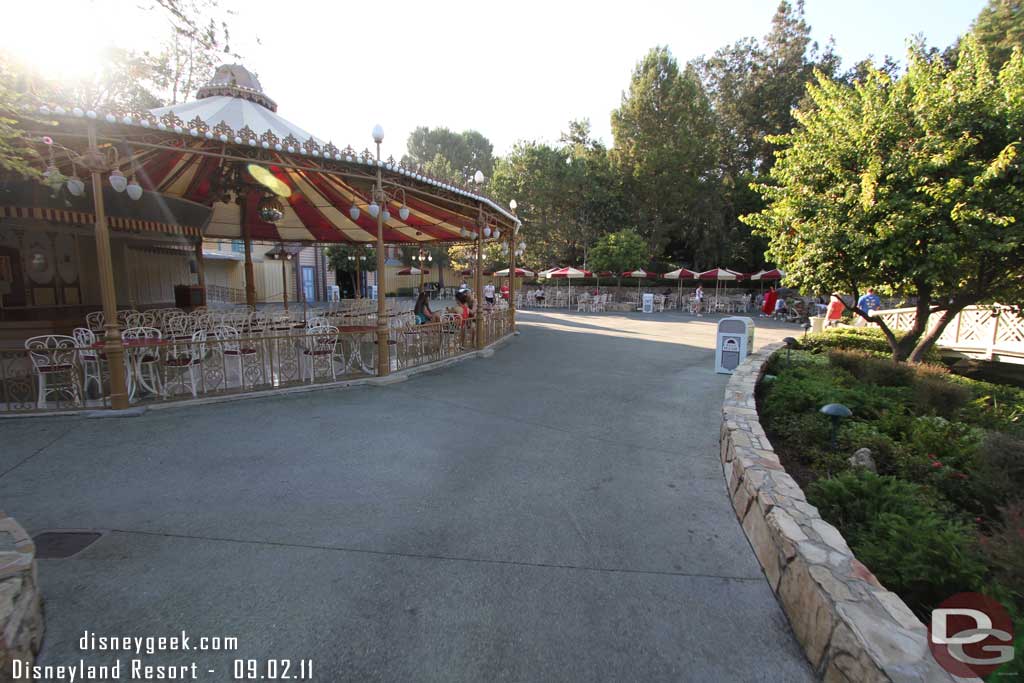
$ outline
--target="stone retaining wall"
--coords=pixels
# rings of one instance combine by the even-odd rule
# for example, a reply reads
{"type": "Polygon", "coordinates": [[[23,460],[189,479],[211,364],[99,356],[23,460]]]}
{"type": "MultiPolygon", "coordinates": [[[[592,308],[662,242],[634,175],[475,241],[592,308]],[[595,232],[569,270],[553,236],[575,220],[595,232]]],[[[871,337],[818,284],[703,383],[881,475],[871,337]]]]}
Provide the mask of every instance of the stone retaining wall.
{"type": "Polygon", "coordinates": [[[954,678],[939,666],[928,649],[926,628],[897,595],[885,589],[854,556],[839,531],[821,518],[817,509],[808,503],[802,489],[784,470],[758,420],[754,392],[769,357],[785,345],[777,342],[750,356],[737,370],[726,387],[721,432],[721,457],[728,490],[737,515],[773,590],[776,594],[811,665],[825,681],[926,681],[931,682],[965,680],[954,678]]]}
{"type": "Polygon", "coordinates": [[[0,512],[0,682],[12,681],[12,662],[17,658],[31,665],[40,646],[43,633],[43,620],[36,571],[34,544],[23,528],[13,519],[0,512]]]}

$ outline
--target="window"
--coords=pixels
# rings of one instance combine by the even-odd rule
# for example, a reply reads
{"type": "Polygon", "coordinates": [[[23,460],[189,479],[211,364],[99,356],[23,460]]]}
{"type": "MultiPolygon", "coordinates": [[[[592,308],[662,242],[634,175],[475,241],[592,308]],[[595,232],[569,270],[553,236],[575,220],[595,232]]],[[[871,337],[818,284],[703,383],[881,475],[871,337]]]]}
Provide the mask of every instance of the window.
{"type": "Polygon", "coordinates": [[[231,244],[232,246],[232,251],[238,253],[244,253],[245,249],[244,248],[244,244],[242,240],[232,240],[231,244]]]}

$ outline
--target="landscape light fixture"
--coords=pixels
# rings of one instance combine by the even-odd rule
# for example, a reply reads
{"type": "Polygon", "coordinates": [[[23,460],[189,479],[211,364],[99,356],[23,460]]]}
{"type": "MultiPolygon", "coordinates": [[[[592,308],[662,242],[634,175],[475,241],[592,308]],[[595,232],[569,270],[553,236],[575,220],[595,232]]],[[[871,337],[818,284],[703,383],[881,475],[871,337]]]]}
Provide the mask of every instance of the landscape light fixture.
{"type": "Polygon", "coordinates": [[[782,340],[785,344],[787,349],[787,367],[789,367],[791,362],[791,356],[790,358],[791,349],[798,343],[796,339],[792,337],[786,337],[782,340]]]}
{"type": "Polygon", "coordinates": [[[831,450],[835,451],[837,446],[837,435],[839,424],[841,420],[852,416],[852,411],[844,405],[836,403],[831,403],[821,407],[820,412],[830,418],[832,423],[831,436],[831,450]]]}

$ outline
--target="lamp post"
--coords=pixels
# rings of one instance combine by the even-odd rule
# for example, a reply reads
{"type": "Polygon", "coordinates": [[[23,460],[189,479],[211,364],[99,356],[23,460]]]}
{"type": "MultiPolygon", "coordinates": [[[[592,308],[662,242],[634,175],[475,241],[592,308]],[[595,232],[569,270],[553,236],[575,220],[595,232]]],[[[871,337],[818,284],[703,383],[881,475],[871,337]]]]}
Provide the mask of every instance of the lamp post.
{"type": "Polygon", "coordinates": [[[424,286],[424,277],[425,273],[424,269],[426,264],[432,262],[432,255],[423,248],[420,247],[417,255],[412,258],[418,263],[418,268],[420,271],[420,277],[419,290],[422,291],[424,286]]]}
{"type": "Polygon", "coordinates": [[[384,212],[381,207],[387,206],[383,188],[381,153],[381,146],[384,136],[383,128],[378,124],[373,129],[372,134],[376,147],[376,161],[377,165],[376,184],[373,194],[373,205],[376,205],[377,233],[377,332],[378,355],[377,376],[383,376],[388,375],[390,370],[389,335],[389,328],[386,316],[386,308],[384,284],[384,275],[385,261],[383,232],[384,212]]]}
{"type": "MultiPolygon", "coordinates": [[[[513,224],[513,228],[509,230],[509,299],[510,327],[513,334],[518,334],[515,323],[515,294],[517,259],[516,245],[515,243],[518,225],[513,224]]],[[[508,203],[514,217],[516,216],[517,203],[514,198],[508,203]]]]}
{"type": "Polygon", "coordinates": [[[365,262],[367,258],[365,254],[362,254],[362,246],[358,247],[360,254],[349,254],[347,258],[354,263],[355,269],[355,276],[354,297],[357,299],[361,299],[361,262],[365,262]]]}
{"type": "Polygon", "coordinates": [[[797,344],[797,340],[792,337],[786,337],[782,340],[785,344],[787,349],[787,367],[789,367],[791,363],[791,358],[790,356],[792,347],[797,344]]]}

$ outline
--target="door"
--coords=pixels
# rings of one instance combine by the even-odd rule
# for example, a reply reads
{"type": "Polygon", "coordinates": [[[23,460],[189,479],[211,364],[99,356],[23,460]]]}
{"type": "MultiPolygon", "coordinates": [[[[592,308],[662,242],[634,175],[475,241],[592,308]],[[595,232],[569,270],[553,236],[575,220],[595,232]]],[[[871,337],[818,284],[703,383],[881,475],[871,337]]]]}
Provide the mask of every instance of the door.
{"type": "Polygon", "coordinates": [[[304,266],[301,267],[301,272],[303,292],[305,301],[310,302],[316,300],[315,293],[315,281],[314,266],[304,266]]]}

